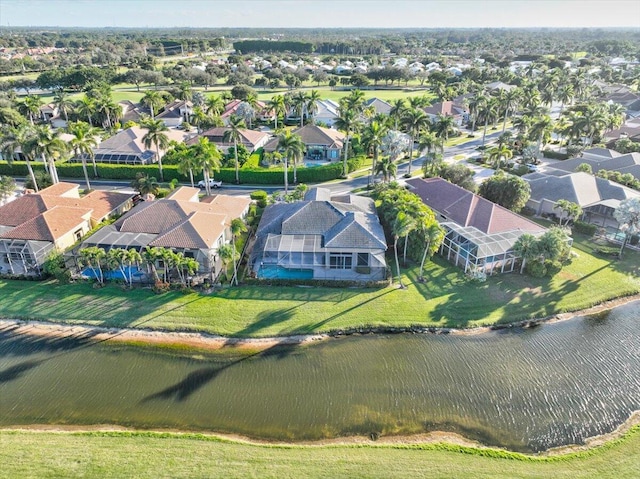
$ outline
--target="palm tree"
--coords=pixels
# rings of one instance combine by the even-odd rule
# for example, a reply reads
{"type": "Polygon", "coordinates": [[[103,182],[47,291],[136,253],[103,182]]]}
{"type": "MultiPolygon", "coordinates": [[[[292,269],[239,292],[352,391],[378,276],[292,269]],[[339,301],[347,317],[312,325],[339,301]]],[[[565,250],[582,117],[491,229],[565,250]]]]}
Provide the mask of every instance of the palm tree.
{"type": "Polygon", "coordinates": [[[559,87],[557,94],[557,98],[561,103],[559,113],[559,115],[562,115],[564,107],[564,105],[570,103],[574,96],[574,91],[572,83],[566,83],[559,87]]]}
{"type": "Polygon", "coordinates": [[[53,98],[53,103],[63,114],[66,122],[68,122],[68,112],[73,106],[73,102],[70,98],[69,95],[62,90],[58,90],[53,98]]]}
{"type": "Polygon", "coordinates": [[[131,188],[138,192],[141,196],[145,197],[151,195],[156,196],[159,191],[159,185],[155,177],[151,177],[143,172],[137,172],[134,180],[130,184],[131,188]]]}
{"type": "Polygon", "coordinates": [[[99,130],[90,126],[88,123],[79,121],[68,124],[68,131],[73,137],[69,144],[76,157],[81,159],[84,174],[86,182],[87,190],[91,190],[87,169],[87,157],[91,158],[93,162],[94,172],[94,176],[97,176],[97,170],[95,162],[95,157],[93,149],[98,145],[97,137],[99,130]]]}
{"type": "Polygon", "coordinates": [[[363,134],[363,144],[367,151],[371,152],[373,156],[372,167],[369,181],[369,185],[372,183],[374,175],[376,171],[379,152],[381,146],[388,129],[385,125],[373,120],[363,134]]]}
{"type": "Polygon", "coordinates": [[[172,155],[177,158],[177,169],[180,174],[189,176],[191,187],[195,187],[193,171],[198,168],[198,165],[194,154],[193,153],[193,148],[187,146],[183,144],[176,144],[171,151],[172,155]]]}
{"type": "Polygon", "coordinates": [[[96,107],[94,99],[86,95],[77,101],[75,106],[77,111],[80,116],[86,116],[90,125],[93,126],[92,119],[93,116],[96,112],[96,107]]]}
{"type": "Polygon", "coordinates": [[[520,272],[522,275],[527,261],[537,256],[537,239],[532,234],[526,233],[517,238],[519,239],[514,243],[513,250],[516,256],[522,257],[522,262],[520,272]]]}
{"type": "Polygon", "coordinates": [[[220,170],[222,155],[220,151],[215,144],[209,142],[209,140],[205,137],[201,137],[193,148],[193,167],[202,169],[206,193],[209,197],[211,194],[210,180],[212,172],[220,170]]]}
{"type": "Polygon", "coordinates": [[[285,100],[283,95],[274,95],[267,103],[267,109],[273,111],[275,119],[275,124],[274,129],[277,130],[278,128],[278,119],[280,115],[286,115],[286,107],[285,100]]]}
{"type": "Polygon", "coordinates": [[[231,116],[228,127],[223,136],[223,141],[228,143],[232,141],[234,145],[235,163],[235,180],[236,184],[239,184],[239,165],[237,151],[237,144],[242,141],[242,137],[241,130],[246,129],[246,125],[243,119],[235,116],[231,116]]]}
{"type": "Polygon", "coordinates": [[[429,154],[433,151],[438,151],[443,154],[444,148],[444,140],[436,135],[434,132],[428,131],[422,131],[418,139],[418,147],[421,152],[427,151],[427,154],[429,154]]]}
{"type": "Polygon", "coordinates": [[[383,177],[383,182],[388,183],[391,179],[391,178],[396,176],[397,172],[397,165],[394,160],[391,156],[385,156],[380,159],[377,164],[376,170],[376,174],[381,173],[383,177]]]}
{"type": "Polygon", "coordinates": [[[91,247],[83,248],[79,250],[79,263],[81,267],[85,266],[90,268],[99,284],[104,284],[104,277],[102,268],[106,253],[103,248],[93,246],[91,247]]]}
{"type": "Polygon", "coordinates": [[[118,110],[122,111],[119,106],[113,100],[110,96],[103,96],[98,97],[95,101],[95,108],[96,112],[101,114],[105,116],[105,121],[103,121],[103,125],[107,128],[111,128],[113,126],[112,121],[117,116],[118,110]]]}
{"type": "Polygon", "coordinates": [[[293,134],[288,130],[278,136],[278,150],[281,150],[285,159],[284,164],[284,173],[285,195],[288,191],[288,165],[291,160],[294,165],[294,183],[297,183],[297,177],[296,164],[304,155],[305,146],[300,136],[296,134],[293,134]]]}
{"type": "Polygon", "coordinates": [[[32,133],[31,127],[25,125],[14,127],[7,125],[3,125],[0,131],[0,151],[4,159],[10,164],[13,162],[15,154],[21,151],[25,160],[28,171],[36,193],[38,190],[38,185],[31,164],[32,158],[29,151],[25,151],[25,146],[32,133]]]}
{"type": "Polygon", "coordinates": [[[67,145],[59,136],[59,132],[51,130],[47,125],[38,125],[33,128],[33,133],[27,140],[24,150],[31,153],[34,157],[40,156],[48,170],[54,184],[58,183],[59,181],[55,164],[55,160],[61,157],[67,150],[67,145]]]}
{"type": "Polygon", "coordinates": [[[416,227],[415,219],[401,211],[398,214],[392,226],[392,233],[394,240],[394,251],[398,281],[401,289],[406,288],[402,282],[400,270],[398,254],[398,242],[399,238],[408,236],[408,234],[416,227]]]}
{"type": "Polygon", "coordinates": [[[177,95],[176,95],[178,99],[186,101],[191,101],[193,98],[193,90],[191,86],[188,82],[183,82],[178,86],[177,91],[177,95]]]}
{"type": "MultiPolygon", "coordinates": [[[[232,247],[235,253],[237,253],[235,241],[236,237],[243,233],[247,231],[247,227],[243,221],[239,217],[231,221],[230,227],[232,239],[232,247]]],[[[238,285],[237,270],[237,261],[234,256],[234,275],[236,286],[238,285]]]]}
{"type": "Polygon", "coordinates": [[[218,254],[223,264],[223,268],[226,277],[228,262],[235,261],[236,251],[232,247],[232,246],[228,244],[223,244],[218,249],[218,254]]]}
{"type": "Polygon", "coordinates": [[[621,259],[627,240],[640,232],[640,199],[636,197],[634,198],[628,198],[620,202],[619,207],[614,212],[614,217],[620,225],[620,230],[624,235],[619,255],[621,259]]]}
{"type": "Polygon", "coordinates": [[[224,110],[225,106],[224,101],[220,97],[215,95],[212,95],[207,98],[205,102],[206,112],[209,115],[217,116],[221,115],[224,110]]]}
{"type": "Polygon", "coordinates": [[[29,118],[31,125],[34,125],[34,118],[40,114],[40,108],[43,104],[43,102],[39,96],[33,95],[27,95],[22,102],[18,104],[18,108],[23,114],[29,118]]]}
{"type": "Polygon", "coordinates": [[[482,149],[485,145],[486,135],[488,124],[491,118],[497,114],[498,103],[496,98],[490,97],[487,101],[483,106],[481,112],[484,118],[484,124],[482,140],[482,149]]]}
{"type": "Polygon", "coordinates": [[[486,95],[479,93],[469,102],[469,113],[472,119],[472,123],[471,132],[475,131],[476,122],[480,114],[484,109],[489,99],[486,95]]]}
{"type": "Polygon", "coordinates": [[[153,119],[155,118],[155,114],[164,103],[163,99],[159,92],[154,90],[147,90],[141,99],[140,103],[150,109],[151,118],[153,119]]]}
{"type": "Polygon", "coordinates": [[[307,95],[306,100],[307,98],[306,107],[307,111],[310,116],[313,124],[314,116],[318,107],[317,105],[321,98],[320,93],[316,90],[311,90],[307,95]]]}
{"type": "Polygon", "coordinates": [[[510,111],[513,111],[517,105],[520,98],[520,90],[515,88],[510,90],[504,90],[500,96],[500,100],[505,111],[504,116],[502,132],[504,133],[506,128],[506,124],[510,111]]]}
{"type": "Polygon", "coordinates": [[[349,109],[355,111],[358,115],[363,113],[364,109],[364,105],[365,97],[364,93],[360,90],[356,89],[351,91],[349,95],[341,99],[341,108],[343,104],[349,109]]]}
{"type": "Polygon", "coordinates": [[[141,127],[147,130],[147,132],[142,139],[145,148],[150,148],[153,144],[156,149],[157,160],[159,166],[160,180],[164,181],[162,165],[162,158],[160,153],[160,149],[165,150],[169,147],[169,138],[166,133],[168,130],[167,126],[160,120],[148,118],[141,122],[141,127]]]}
{"type": "Polygon", "coordinates": [[[357,129],[359,124],[358,114],[355,110],[342,105],[339,107],[339,115],[334,124],[338,130],[342,130],[346,133],[344,149],[343,164],[343,170],[342,174],[345,178],[348,173],[347,163],[350,137],[351,133],[357,129]]]}
{"type": "Polygon", "coordinates": [[[392,107],[389,114],[390,118],[394,118],[394,130],[398,130],[399,121],[404,115],[407,109],[405,100],[401,98],[395,100],[391,103],[392,107]]]}
{"type": "Polygon", "coordinates": [[[423,236],[425,239],[425,247],[421,261],[418,279],[419,282],[424,282],[424,266],[426,258],[429,253],[433,254],[437,250],[445,235],[445,233],[441,226],[434,220],[426,218],[419,222],[419,227],[423,236]]]}
{"type": "Polygon", "coordinates": [[[531,137],[537,139],[536,158],[539,159],[541,150],[544,145],[549,141],[553,126],[553,120],[547,115],[545,115],[536,119],[531,127],[530,133],[531,137]]]}
{"type": "Polygon", "coordinates": [[[302,91],[298,91],[292,98],[293,104],[295,109],[297,113],[300,117],[300,127],[304,126],[304,114],[308,98],[306,94],[302,91]]]}
{"type": "Polygon", "coordinates": [[[489,155],[489,160],[494,163],[494,169],[499,170],[503,162],[508,160],[513,157],[513,153],[507,145],[503,144],[492,148],[488,151],[489,155]]]}
{"type": "Polygon", "coordinates": [[[413,149],[415,141],[419,131],[429,126],[429,119],[423,110],[417,109],[410,109],[405,114],[402,120],[405,130],[410,135],[409,152],[409,163],[407,173],[409,175],[411,174],[411,170],[413,158],[413,149]]]}
{"type": "Polygon", "coordinates": [[[428,177],[429,175],[433,175],[438,172],[444,160],[444,157],[442,153],[435,151],[433,151],[426,154],[422,167],[424,176],[424,177],[428,177]]]}
{"type": "Polygon", "coordinates": [[[441,138],[446,142],[448,139],[450,134],[456,131],[456,125],[455,121],[453,117],[449,115],[445,115],[437,114],[437,120],[434,126],[435,135],[441,138]]]}

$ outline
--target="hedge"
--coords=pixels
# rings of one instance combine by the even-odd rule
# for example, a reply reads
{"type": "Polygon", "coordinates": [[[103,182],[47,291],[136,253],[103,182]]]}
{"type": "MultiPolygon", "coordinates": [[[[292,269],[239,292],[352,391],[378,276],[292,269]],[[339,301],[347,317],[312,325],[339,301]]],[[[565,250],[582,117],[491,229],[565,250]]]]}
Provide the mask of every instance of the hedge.
{"type": "MultiPolygon", "coordinates": [[[[97,168],[100,179],[133,180],[138,171],[159,179],[159,169],[157,165],[130,165],[97,163],[97,168]]],[[[340,177],[342,170],[342,164],[339,162],[311,168],[298,168],[297,175],[299,183],[316,183],[329,181],[340,177]]],[[[283,170],[279,168],[272,169],[240,169],[239,174],[240,183],[250,184],[283,185],[283,170]]],[[[56,166],[60,178],[85,178],[81,163],[63,163],[56,166]]],[[[26,177],[28,173],[25,162],[14,162],[10,165],[0,160],[0,175],[26,177]]],[[[187,180],[188,176],[179,174],[177,165],[163,165],[164,181],[169,181],[176,179],[183,182],[187,180]]],[[[223,168],[212,176],[227,183],[235,183],[235,168],[223,168]]],[[[34,170],[44,170],[42,162],[33,162],[32,166],[34,170]]],[[[293,169],[290,167],[288,174],[289,182],[293,183],[293,169]]],[[[88,171],[90,178],[94,178],[92,165],[88,164],[88,171]]],[[[202,179],[202,175],[195,175],[196,181],[202,179]]]]}
{"type": "Polygon", "coordinates": [[[561,153],[556,151],[550,150],[543,150],[543,156],[546,158],[561,160],[565,160],[569,158],[569,155],[565,153],[561,153]]]}
{"type": "Polygon", "coordinates": [[[593,224],[587,223],[579,220],[575,220],[573,224],[572,229],[577,232],[589,236],[593,236],[597,230],[597,226],[593,224]]]}

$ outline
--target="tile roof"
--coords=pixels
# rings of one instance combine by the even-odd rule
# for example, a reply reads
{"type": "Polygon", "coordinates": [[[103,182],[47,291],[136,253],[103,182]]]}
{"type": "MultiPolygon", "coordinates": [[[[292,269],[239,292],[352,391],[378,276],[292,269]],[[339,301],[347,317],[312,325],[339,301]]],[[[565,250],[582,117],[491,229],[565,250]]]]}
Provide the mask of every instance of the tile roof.
{"type": "Polygon", "coordinates": [[[371,98],[365,102],[366,107],[372,106],[377,114],[384,114],[389,115],[392,109],[392,105],[385,101],[378,98],[371,98]]]}
{"type": "Polygon", "coordinates": [[[441,178],[431,178],[427,179],[415,178],[406,181],[414,193],[418,195],[426,205],[457,224],[464,227],[471,226],[486,234],[494,234],[514,230],[533,233],[545,230],[540,225],[468,191],[441,178]]]}
{"type": "Polygon", "coordinates": [[[163,110],[160,114],[156,115],[156,119],[182,118],[182,115],[179,111],[184,108],[190,109],[194,106],[191,102],[183,100],[174,100],[174,101],[166,105],[163,110]]]}
{"type": "MultiPolygon", "coordinates": [[[[635,153],[620,154],[616,155],[610,154],[597,159],[592,157],[582,158],[574,158],[551,164],[552,168],[568,172],[574,172],[580,164],[585,163],[590,165],[594,174],[601,170],[618,171],[621,173],[630,173],[640,180],[640,153],[634,152],[635,153]]],[[[613,151],[607,150],[601,149],[604,151],[613,151]]]]}
{"type": "Polygon", "coordinates": [[[198,202],[198,198],[200,191],[198,188],[195,188],[183,186],[176,189],[166,196],[167,199],[170,199],[182,201],[193,201],[198,202]]]}
{"type": "Polygon", "coordinates": [[[0,238],[4,238],[54,242],[63,236],[87,224],[90,218],[92,210],[88,208],[75,208],[60,206],[56,206],[25,222],[1,235],[0,238]]]}
{"type": "MultiPolygon", "coordinates": [[[[315,125],[309,124],[294,130],[291,132],[299,135],[305,145],[322,145],[334,149],[341,149],[343,146],[344,134],[336,130],[319,127],[315,125]]],[[[278,138],[274,138],[264,146],[264,151],[276,151],[278,143],[278,138]]]]}
{"type": "Polygon", "coordinates": [[[193,212],[181,222],[160,235],[150,243],[150,246],[171,247],[175,248],[196,249],[208,249],[212,248],[223,233],[225,229],[226,215],[200,212],[193,212]]]}
{"type": "MultiPolygon", "coordinates": [[[[189,140],[187,144],[193,144],[197,143],[199,137],[206,137],[211,143],[228,147],[234,144],[231,142],[224,142],[224,134],[231,129],[227,127],[214,127],[189,140]]],[[[246,129],[241,129],[239,132],[242,139],[242,143],[246,146],[253,148],[272,135],[269,133],[246,129]]]]}
{"type": "MultiPolygon", "coordinates": [[[[121,131],[115,135],[101,142],[99,146],[93,150],[95,154],[141,154],[150,149],[146,148],[144,144],[143,138],[146,134],[147,130],[138,126],[135,126],[121,131]]],[[[188,134],[180,130],[170,129],[164,133],[172,140],[183,143],[188,134]]],[[[154,151],[153,145],[150,151],[154,151]]]]}

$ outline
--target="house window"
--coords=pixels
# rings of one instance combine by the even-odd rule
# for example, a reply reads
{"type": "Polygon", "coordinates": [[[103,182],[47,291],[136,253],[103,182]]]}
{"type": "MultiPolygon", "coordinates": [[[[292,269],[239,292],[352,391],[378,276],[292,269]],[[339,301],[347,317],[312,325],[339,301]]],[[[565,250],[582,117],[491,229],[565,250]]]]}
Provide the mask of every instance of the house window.
{"type": "Polygon", "coordinates": [[[75,239],[75,241],[79,241],[82,237],[82,229],[77,229],[79,230],[74,231],[73,235],[75,239]]]}
{"type": "Polygon", "coordinates": [[[368,266],[369,264],[369,253],[358,253],[357,258],[357,266],[368,266]]]}
{"type": "Polygon", "coordinates": [[[343,253],[337,252],[339,253],[330,253],[330,260],[329,265],[330,269],[352,269],[352,253],[343,253]]]}

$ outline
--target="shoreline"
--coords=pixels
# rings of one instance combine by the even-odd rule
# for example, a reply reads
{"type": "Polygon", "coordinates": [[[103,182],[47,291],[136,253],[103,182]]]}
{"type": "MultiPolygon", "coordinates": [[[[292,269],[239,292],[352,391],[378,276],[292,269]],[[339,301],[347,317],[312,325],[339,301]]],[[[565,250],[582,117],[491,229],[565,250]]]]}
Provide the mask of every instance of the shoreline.
{"type": "Polygon", "coordinates": [[[137,429],[124,426],[103,424],[93,425],[49,425],[37,424],[0,427],[0,432],[73,434],[92,433],[121,433],[170,435],[176,438],[215,440],[220,440],[238,444],[259,447],[305,448],[338,447],[342,446],[349,447],[367,446],[374,447],[400,447],[442,444],[467,448],[479,451],[495,451],[513,454],[512,460],[520,457],[544,460],[575,454],[584,453],[603,447],[623,437],[635,427],[640,425],[640,410],[632,413],[629,418],[611,432],[591,437],[585,439],[584,444],[570,444],[556,447],[535,453],[518,452],[496,446],[489,446],[467,438],[455,432],[441,431],[433,431],[413,435],[383,436],[375,440],[365,436],[349,436],[326,439],[285,442],[277,440],[258,439],[237,434],[171,429],[137,429]]]}
{"type": "Polygon", "coordinates": [[[62,339],[68,338],[89,339],[95,342],[107,342],[115,344],[132,344],[171,347],[204,351],[216,351],[226,348],[261,351],[272,347],[290,345],[302,345],[326,340],[330,338],[351,335],[412,333],[424,334],[475,335],[503,329],[528,328],[565,321],[575,317],[597,314],[636,301],[640,301],[640,293],[607,301],[585,309],[564,313],[559,313],[545,317],[464,329],[431,327],[427,326],[397,327],[363,327],[326,333],[308,334],[254,338],[227,337],[204,332],[174,331],[159,329],[135,328],[109,328],[80,324],[71,324],[34,320],[12,319],[0,319],[0,331],[10,331],[15,334],[62,339]]]}

